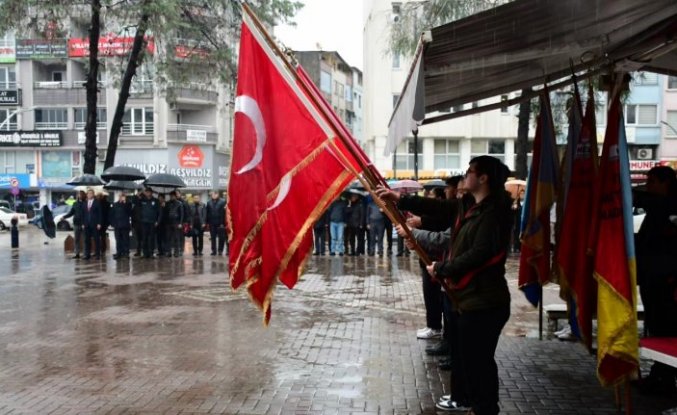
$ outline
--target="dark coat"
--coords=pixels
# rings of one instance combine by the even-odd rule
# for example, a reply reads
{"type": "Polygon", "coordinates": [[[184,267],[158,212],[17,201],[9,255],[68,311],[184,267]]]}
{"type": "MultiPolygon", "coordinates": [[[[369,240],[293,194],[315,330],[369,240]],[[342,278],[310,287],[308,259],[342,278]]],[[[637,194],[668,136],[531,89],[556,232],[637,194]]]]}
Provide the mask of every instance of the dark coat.
{"type": "Polygon", "coordinates": [[[109,223],[113,228],[118,229],[130,229],[130,220],[133,213],[132,205],[130,201],[122,202],[119,201],[112,204],[109,213],[109,223]]]}
{"type": "Polygon", "coordinates": [[[338,199],[332,203],[329,209],[330,215],[329,213],[330,222],[334,222],[345,223],[346,221],[346,215],[347,205],[346,201],[342,199],[338,199]]]}
{"type": "Polygon", "coordinates": [[[329,224],[329,209],[327,209],[319,219],[318,219],[314,225],[314,229],[319,230],[324,228],[328,226],[329,224]]]}
{"type": "Polygon", "coordinates": [[[150,223],[154,224],[159,222],[161,213],[160,205],[158,199],[152,197],[149,199],[145,198],[140,199],[140,219],[141,223],[150,223]]]}
{"type": "Polygon", "coordinates": [[[347,226],[355,228],[359,228],[364,226],[365,218],[366,213],[364,204],[359,201],[356,202],[351,204],[351,205],[348,209],[348,213],[347,226]]]}
{"type": "Polygon", "coordinates": [[[206,213],[205,206],[200,203],[191,203],[189,206],[189,212],[190,222],[191,226],[196,227],[203,227],[206,223],[206,213]]]}
{"type": "Polygon", "coordinates": [[[93,198],[91,208],[88,208],[89,202],[88,200],[84,201],[82,206],[83,218],[83,226],[92,228],[96,228],[97,225],[102,225],[102,210],[101,205],[99,201],[93,198]]]}
{"type": "Polygon", "coordinates": [[[208,224],[212,227],[221,227],[225,226],[225,208],[226,202],[222,199],[218,199],[216,200],[210,199],[206,206],[206,220],[208,224]]]}
{"type": "Polygon", "coordinates": [[[73,226],[83,226],[83,217],[84,213],[83,208],[83,202],[78,199],[71,207],[69,213],[64,216],[63,219],[67,219],[68,218],[73,217],[73,226]]]}
{"type": "Polygon", "coordinates": [[[164,211],[166,212],[166,217],[162,218],[165,225],[178,225],[186,222],[186,212],[183,205],[181,201],[177,200],[170,200],[166,202],[164,211]]]}

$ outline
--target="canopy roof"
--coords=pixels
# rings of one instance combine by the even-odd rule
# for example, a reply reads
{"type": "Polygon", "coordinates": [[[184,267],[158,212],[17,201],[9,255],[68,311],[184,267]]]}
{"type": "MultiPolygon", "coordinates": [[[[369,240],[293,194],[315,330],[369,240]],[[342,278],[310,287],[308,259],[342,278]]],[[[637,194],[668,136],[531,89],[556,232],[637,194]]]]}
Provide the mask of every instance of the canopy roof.
{"type": "Polygon", "coordinates": [[[432,29],[432,42],[426,45],[422,55],[424,72],[426,113],[543,84],[571,74],[570,63],[572,59],[577,70],[611,64],[628,71],[641,70],[677,75],[677,2],[673,0],[518,0],[488,11],[432,29]]]}

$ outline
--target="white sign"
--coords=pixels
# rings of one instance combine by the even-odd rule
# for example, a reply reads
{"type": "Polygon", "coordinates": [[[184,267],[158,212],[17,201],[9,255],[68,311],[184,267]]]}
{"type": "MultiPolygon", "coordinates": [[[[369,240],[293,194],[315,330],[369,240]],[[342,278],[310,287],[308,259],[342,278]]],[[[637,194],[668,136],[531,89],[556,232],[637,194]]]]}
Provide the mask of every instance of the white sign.
{"type": "Polygon", "coordinates": [[[656,166],[660,164],[660,162],[656,160],[630,160],[629,164],[631,165],[629,166],[631,171],[647,171],[656,166]]]}
{"type": "MultiPolygon", "coordinates": [[[[78,131],[78,138],[77,143],[80,144],[85,144],[86,140],[86,132],[84,131],[78,131]]],[[[96,144],[99,144],[100,139],[98,130],[96,133],[96,144]]]]}
{"type": "Polygon", "coordinates": [[[186,138],[187,142],[199,142],[203,143],[207,142],[207,132],[203,130],[186,130],[186,138]]]}
{"type": "Polygon", "coordinates": [[[626,134],[626,139],[627,143],[635,143],[636,141],[636,128],[634,127],[630,127],[626,126],[625,128],[626,134]]]}

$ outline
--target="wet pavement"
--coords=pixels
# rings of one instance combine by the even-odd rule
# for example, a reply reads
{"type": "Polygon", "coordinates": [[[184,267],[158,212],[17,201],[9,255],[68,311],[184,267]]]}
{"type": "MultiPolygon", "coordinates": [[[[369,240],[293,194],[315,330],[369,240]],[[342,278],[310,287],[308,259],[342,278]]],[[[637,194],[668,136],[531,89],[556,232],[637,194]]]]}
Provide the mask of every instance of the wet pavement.
{"type": "MultiPolygon", "coordinates": [[[[437,359],[426,355],[424,349],[433,342],[414,338],[424,319],[418,264],[413,258],[335,257],[313,257],[297,287],[292,292],[281,286],[275,292],[271,327],[263,328],[260,313],[242,292],[233,293],[228,286],[226,257],[192,257],[189,248],[184,258],[86,261],[71,260],[63,251],[64,232],[45,246],[45,237],[33,229],[22,232],[20,251],[9,250],[9,233],[0,233],[0,294],[0,414],[184,414],[435,414],[434,400],[448,390],[449,373],[437,370],[437,359]]],[[[615,414],[613,390],[600,388],[595,376],[595,360],[575,344],[533,339],[537,328],[537,314],[516,290],[515,259],[511,259],[509,276],[513,297],[513,315],[501,339],[498,352],[503,414],[615,414]]],[[[636,414],[659,414],[677,404],[674,400],[634,395],[636,414]]],[[[556,286],[545,289],[546,302],[558,302],[556,286]]]]}

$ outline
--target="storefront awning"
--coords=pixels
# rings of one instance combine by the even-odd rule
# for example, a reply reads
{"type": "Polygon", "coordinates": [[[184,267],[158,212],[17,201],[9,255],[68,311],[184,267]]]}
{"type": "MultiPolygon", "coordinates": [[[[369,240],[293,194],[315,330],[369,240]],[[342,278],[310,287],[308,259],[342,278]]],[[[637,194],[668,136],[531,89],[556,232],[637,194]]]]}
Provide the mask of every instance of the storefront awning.
{"type": "MultiPolygon", "coordinates": [[[[423,75],[418,77],[423,83],[423,103],[404,103],[404,97],[416,97],[407,89],[420,87],[415,78],[407,80],[389,126],[407,124],[400,119],[413,119],[409,109],[423,105],[427,115],[424,124],[454,116],[432,117],[431,113],[464,104],[560,80],[571,74],[571,62],[576,71],[612,66],[623,71],[651,71],[659,73],[677,75],[677,2],[673,0],[517,0],[502,6],[432,29],[431,38],[413,64],[413,68],[420,63],[423,75]]],[[[394,148],[404,135],[390,133],[388,148],[394,148]]],[[[504,105],[514,105],[514,101],[504,105]]]]}

